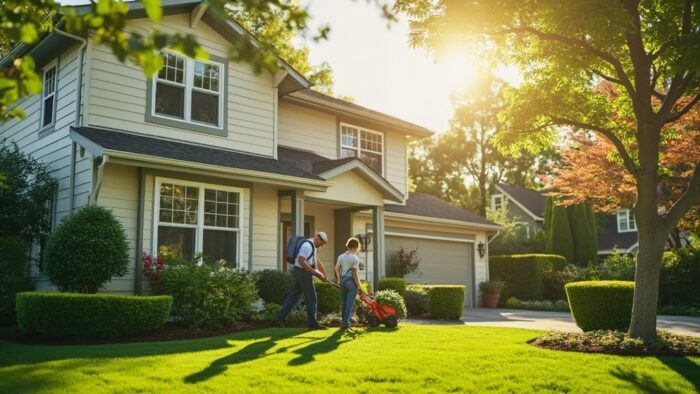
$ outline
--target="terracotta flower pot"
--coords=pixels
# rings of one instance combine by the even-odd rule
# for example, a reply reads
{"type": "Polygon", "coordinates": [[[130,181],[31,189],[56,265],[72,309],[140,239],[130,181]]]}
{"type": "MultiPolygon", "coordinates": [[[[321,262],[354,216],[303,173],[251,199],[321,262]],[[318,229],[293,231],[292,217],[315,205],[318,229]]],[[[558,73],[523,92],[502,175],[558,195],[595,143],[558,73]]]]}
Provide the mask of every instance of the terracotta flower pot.
{"type": "Polygon", "coordinates": [[[484,307],[489,308],[497,308],[498,306],[499,301],[500,297],[500,293],[484,293],[483,296],[483,301],[484,307]]]}

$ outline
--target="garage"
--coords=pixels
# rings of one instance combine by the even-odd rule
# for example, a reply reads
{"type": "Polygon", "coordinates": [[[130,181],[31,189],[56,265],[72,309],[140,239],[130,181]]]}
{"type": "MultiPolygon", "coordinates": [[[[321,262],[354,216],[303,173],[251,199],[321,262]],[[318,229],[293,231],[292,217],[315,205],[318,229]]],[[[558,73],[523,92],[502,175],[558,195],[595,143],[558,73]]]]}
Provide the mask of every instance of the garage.
{"type": "Polygon", "coordinates": [[[474,257],[474,244],[472,240],[453,238],[443,238],[386,232],[386,262],[389,263],[394,253],[402,247],[406,249],[417,248],[417,254],[421,261],[419,268],[420,273],[408,275],[406,279],[410,283],[437,284],[454,284],[465,285],[465,306],[474,307],[474,301],[476,297],[476,291],[474,283],[475,270],[474,257]]]}

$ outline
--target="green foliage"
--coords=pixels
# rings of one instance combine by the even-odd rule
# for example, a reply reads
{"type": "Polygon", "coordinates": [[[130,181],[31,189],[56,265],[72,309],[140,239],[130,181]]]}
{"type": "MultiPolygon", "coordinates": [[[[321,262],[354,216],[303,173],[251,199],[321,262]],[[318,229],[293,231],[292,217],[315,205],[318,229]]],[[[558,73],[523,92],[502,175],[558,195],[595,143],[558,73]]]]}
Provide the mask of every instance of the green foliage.
{"type": "Polygon", "coordinates": [[[613,250],[613,254],[607,257],[604,261],[599,264],[591,264],[585,267],[580,267],[571,263],[561,269],[545,271],[544,275],[545,289],[545,295],[547,299],[552,300],[564,299],[566,295],[564,289],[565,284],[578,281],[599,280],[617,280],[630,281],[634,279],[636,261],[635,257],[627,254],[620,254],[613,250]]]}
{"type": "Polygon", "coordinates": [[[375,301],[384,304],[392,306],[396,311],[396,316],[398,320],[405,319],[407,315],[407,312],[404,300],[400,294],[393,290],[383,290],[375,292],[377,293],[374,296],[375,301]]]}
{"type": "Polygon", "coordinates": [[[295,282],[293,276],[289,273],[274,269],[267,269],[252,273],[254,278],[258,296],[267,304],[268,303],[283,304],[286,297],[295,282]]]}
{"type": "Polygon", "coordinates": [[[574,242],[574,260],[577,264],[583,266],[597,263],[597,254],[598,250],[597,237],[597,232],[595,218],[590,204],[583,203],[574,205],[569,208],[571,231],[574,242]]]}
{"type": "Polygon", "coordinates": [[[642,339],[632,337],[625,331],[597,330],[581,334],[577,333],[567,333],[556,331],[551,331],[537,338],[532,344],[539,347],[556,350],[564,350],[585,353],[604,353],[629,356],[690,356],[700,355],[700,339],[689,336],[678,335],[663,331],[659,331],[657,339],[650,343],[645,343],[642,339]]]}
{"type": "Polygon", "coordinates": [[[258,321],[265,322],[275,322],[278,314],[283,307],[279,304],[271,302],[266,302],[264,305],[264,309],[253,315],[258,321]]]}
{"type": "Polygon", "coordinates": [[[498,294],[502,291],[505,286],[505,282],[501,281],[486,281],[479,283],[479,287],[480,293],[487,294],[498,294]]]}
{"type": "Polygon", "coordinates": [[[421,260],[417,255],[417,249],[412,249],[407,251],[402,246],[392,255],[387,268],[387,273],[389,276],[402,278],[406,275],[417,271],[421,260]]]}
{"type": "Polygon", "coordinates": [[[422,285],[407,285],[404,295],[404,300],[407,311],[407,317],[423,317],[428,314],[429,302],[429,289],[422,285]]]}
{"type": "Polygon", "coordinates": [[[544,275],[545,271],[559,268],[565,266],[565,261],[563,257],[554,255],[536,254],[526,254],[526,255],[492,256],[489,259],[489,272],[491,278],[505,281],[505,287],[501,293],[501,300],[506,301],[509,297],[514,296],[520,299],[539,300],[543,299],[545,295],[544,275]]]}
{"type": "Polygon", "coordinates": [[[342,302],[339,289],[330,283],[317,281],[315,285],[317,296],[317,310],[321,313],[338,313],[342,307],[342,302]]]}
{"type": "Polygon", "coordinates": [[[402,297],[405,296],[406,288],[406,280],[403,278],[394,278],[390,277],[388,278],[383,278],[379,280],[378,285],[378,290],[393,290],[400,294],[402,297]]]}
{"type": "Polygon", "coordinates": [[[634,289],[634,282],[626,281],[586,281],[582,282],[570,283],[565,286],[568,302],[575,322],[584,332],[596,330],[619,330],[624,331],[628,330],[630,324],[632,308],[632,300],[634,289]]]}
{"type": "Polygon", "coordinates": [[[115,338],[158,329],[164,324],[170,313],[173,300],[171,296],[157,296],[149,297],[100,294],[56,293],[25,292],[17,294],[17,318],[19,329],[25,334],[48,338],[115,338]]]}
{"type": "Polygon", "coordinates": [[[48,238],[45,254],[47,275],[50,281],[63,291],[86,293],[96,293],[101,286],[116,276],[124,276],[128,271],[129,256],[127,240],[123,226],[110,211],[102,207],[91,205],[82,208],[73,215],[65,219],[48,238]]]}
{"type": "Polygon", "coordinates": [[[522,301],[515,297],[511,297],[506,301],[505,306],[506,308],[515,309],[546,311],[569,312],[569,307],[567,302],[561,299],[554,302],[547,300],[522,301]]]}
{"type": "Polygon", "coordinates": [[[543,253],[545,248],[544,245],[544,234],[541,230],[529,238],[525,237],[521,227],[519,227],[520,217],[508,214],[508,207],[504,205],[501,209],[486,208],[486,217],[501,226],[498,237],[489,243],[489,255],[514,254],[522,254],[543,253]]]}
{"type": "Polygon", "coordinates": [[[43,245],[51,229],[52,200],[57,189],[57,180],[50,175],[48,167],[44,164],[20,151],[16,143],[2,139],[0,143],[0,172],[4,186],[0,188],[0,237],[20,235],[27,243],[37,240],[43,245]]]}
{"type": "Polygon", "coordinates": [[[15,304],[15,295],[22,291],[29,290],[29,285],[28,281],[25,277],[26,266],[29,259],[28,253],[29,247],[25,240],[17,236],[12,237],[0,237],[0,325],[10,324],[14,323],[16,319],[15,304]]]}
{"type": "Polygon", "coordinates": [[[568,262],[573,263],[575,260],[573,239],[567,207],[557,205],[553,205],[552,210],[552,220],[550,233],[548,235],[546,246],[546,253],[563,256],[568,262]]]}
{"type": "Polygon", "coordinates": [[[457,285],[433,285],[427,286],[429,290],[429,314],[431,318],[436,319],[450,319],[448,320],[460,319],[463,313],[464,303],[465,286],[457,285]]]}
{"type": "Polygon", "coordinates": [[[700,308],[700,249],[696,246],[687,246],[687,247],[670,250],[664,253],[661,268],[659,288],[659,305],[691,306],[695,305],[700,308]]]}
{"type": "Polygon", "coordinates": [[[159,279],[163,293],[173,296],[173,315],[189,327],[196,328],[204,327],[212,328],[235,325],[251,312],[251,304],[257,299],[254,281],[251,274],[234,269],[228,268],[223,260],[213,263],[206,263],[197,259],[190,261],[168,262],[159,275],[159,279]]]}

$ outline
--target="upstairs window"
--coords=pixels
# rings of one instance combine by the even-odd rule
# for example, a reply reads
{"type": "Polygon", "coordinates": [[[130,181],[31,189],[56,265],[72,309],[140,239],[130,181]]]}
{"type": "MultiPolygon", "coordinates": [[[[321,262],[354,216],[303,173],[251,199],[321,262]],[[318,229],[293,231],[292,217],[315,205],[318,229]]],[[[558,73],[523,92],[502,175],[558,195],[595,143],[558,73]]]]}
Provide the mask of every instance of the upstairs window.
{"type": "Polygon", "coordinates": [[[223,96],[222,92],[223,84],[223,63],[195,60],[169,52],[162,52],[164,66],[155,77],[154,91],[153,116],[171,118],[194,124],[221,129],[223,122],[223,96]]]}
{"type": "Polygon", "coordinates": [[[497,211],[502,209],[504,205],[504,197],[501,195],[493,195],[492,198],[492,208],[497,211]]]}
{"type": "Polygon", "coordinates": [[[44,69],[43,76],[41,122],[41,127],[44,128],[54,123],[55,119],[56,96],[58,75],[57,62],[54,61],[44,69]]]}
{"type": "Polygon", "coordinates": [[[628,209],[624,209],[617,212],[617,222],[618,232],[632,232],[637,230],[634,215],[632,211],[628,209]]]}
{"type": "Polygon", "coordinates": [[[341,158],[350,157],[357,157],[379,174],[383,176],[383,139],[384,135],[382,133],[354,126],[346,125],[341,125],[341,141],[340,154],[341,158]]]}

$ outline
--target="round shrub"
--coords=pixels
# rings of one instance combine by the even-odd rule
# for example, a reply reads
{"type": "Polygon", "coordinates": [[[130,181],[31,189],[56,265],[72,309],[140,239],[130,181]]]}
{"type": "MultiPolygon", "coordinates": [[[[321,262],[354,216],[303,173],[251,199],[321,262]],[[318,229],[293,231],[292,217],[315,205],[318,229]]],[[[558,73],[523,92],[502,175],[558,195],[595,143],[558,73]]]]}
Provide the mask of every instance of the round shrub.
{"type": "Polygon", "coordinates": [[[97,294],[25,292],[17,294],[16,301],[18,327],[24,334],[47,338],[114,338],[158,329],[164,324],[170,313],[173,299],[169,296],[128,296],[105,294],[97,294]]]}
{"type": "Polygon", "coordinates": [[[91,205],[83,208],[62,222],[49,237],[45,251],[46,271],[49,280],[62,291],[85,293],[96,293],[101,286],[116,276],[122,276],[126,274],[129,261],[127,241],[123,227],[110,211],[102,207],[91,205]]]}
{"type": "Polygon", "coordinates": [[[12,237],[0,237],[0,325],[8,324],[12,324],[16,321],[15,302],[15,296],[18,292],[29,290],[30,285],[29,281],[25,278],[25,271],[26,265],[29,259],[29,247],[26,241],[17,236],[12,237]]]}
{"type": "Polygon", "coordinates": [[[294,282],[293,276],[289,273],[274,269],[265,269],[267,270],[258,271],[253,274],[255,279],[255,285],[259,297],[266,303],[273,303],[282,305],[294,282]]]}
{"type": "Polygon", "coordinates": [[[182,261],[178,264],[167,264],[159,275],[162,292],[173,296],[173,316],[177,318],[190,327],[195,328],[205,327],[214,328],[236,324],[251,312],[251,306],[257,297],[252,275],[227,267],[224,261],[213,263],[199,263],[195,261],[182,261]]]}
{"type": "Polygon", "coordinates": [[[406,280],[403,278],[384,278],[379,280],[378,285],[378,290],[393,290],[403,297],[405,295],[406,287],[406,280]]]}
{"type": "Polygon", "coordinates": [[[463,313],[465,286],[459,285],[434,285],[429,287],[429,312],[431,317],[435,319],[460,319],[463,313]]]}
{"type": "Polygon", "coordinates": [[[380,290],[374,295],[374,299],[378,302],[384,304],[392,306],[396,311],[396,316],[398,320],[406,318],[407,312],[404,300],[402,296],[397,292],[393,290],[380,290]]]}
{"type": "Polygon", "coordinates": [[[584,331],[603,330],[618,330],[625,331],[629,328],[631,317],[634,282],[624,281],[587,281],[570,283],[565,286],[569,306],[576,324],[584,331]]]}
{"type": "Polygon", "coordinates": [[[428,314],[429,298],[429,291],[425,286],[419,285],[408,285],[404,295],[404,299],[407,310],[407,315],[410,317],[422,317],[428,314]]]}
{"type": "Polygon", "coordinates": [[[317,302],[317,308],[318,312],[326,314],[329,313],[339,313],[342,303],[339,289],[330,283],[322,282],[316,282],[317,302]]]}

